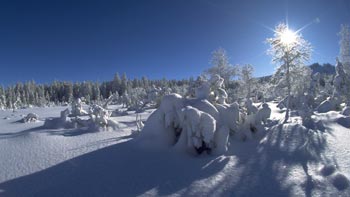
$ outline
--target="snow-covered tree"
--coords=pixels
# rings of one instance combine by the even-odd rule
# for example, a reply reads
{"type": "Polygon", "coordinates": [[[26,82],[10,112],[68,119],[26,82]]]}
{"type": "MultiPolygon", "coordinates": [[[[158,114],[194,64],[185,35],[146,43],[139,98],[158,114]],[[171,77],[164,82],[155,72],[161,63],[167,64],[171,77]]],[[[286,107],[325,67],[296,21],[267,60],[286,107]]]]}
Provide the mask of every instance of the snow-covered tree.
{"type": "Polygon", "coordinates": [[[111,85],[111,89],[112,93],[118,92],[118,94],[122,94],[121,89],[121,81],[119,73],[116,73],[114,76],[114,78],[111,85]]]}
{"type": "Polygon", "coordinates": [[[212,57],[211,61],[212,67],[206,70],[205,73],[206,74],[212,76],[217,75],[221,76],[224,80],[225,81],[225,85],[227,85],[231,78],[235,76],[237,73],[237,69],[230,64],[229,62],[229,58],[226,51],[222,48],[219,48],[212,53],[212,57]]]}
{"type": "Polygon", "coordinates": [[[340,47],[340,55],[339,53],[340,62],[343,64],[345,72],[349,75],[350,75],[350,34],[349,25],[345,25],[343,24],[342,23],[340,32],[338,34],[340,37],[340,43],[339,41],[340,47]]]}
{"type": "Polygon", "coordinates": [[[241,78],[243,88],[247,91],[247,93],[246,97],[249,98],[250,98],[251,91],[252,85],[254,81],[253,75],[254,69],[252,65],[250,64],[246,64],[242,66],[240,70],[240,80],[241,78]]]}
{"type": "Polygon", "coordinates": [[[336,72],[336,74],[333,81],[334,90],[333,94],[333,98],[343,100],[349,105],[350,105],[350,81],[349,76],[345,73],[345,69],[343,64],[337,59],[336,72]]]}
{"type": "Polygon", "coordinates": [[[125,93],[124,92],[128,89],[128,79],[126,74],[125,72],[122,76],[121,81],[120,90],[119,94],[121,95],[125,93]]]}
{"type": "Polygon", "coordinates": [[[275,74],[276,75],[282,76],[285,82],[287,89],[286,113],[284,122],[287,122],[289,118],[289,112],[290,108],[289,106],[289,102],[291,95],[292,89],[292,85],[291,70],[296,67],[304,65],[305,61],[309,60],[311,53],[311,45],[305,40],[302,37],[298,32],[294,32],[290,30],[286,24],[280,23],[275,29],[274,37],[266,39],[270,46],[269,52],[273,57],[272,61],[279,65],[279,66],[275,74]]]}

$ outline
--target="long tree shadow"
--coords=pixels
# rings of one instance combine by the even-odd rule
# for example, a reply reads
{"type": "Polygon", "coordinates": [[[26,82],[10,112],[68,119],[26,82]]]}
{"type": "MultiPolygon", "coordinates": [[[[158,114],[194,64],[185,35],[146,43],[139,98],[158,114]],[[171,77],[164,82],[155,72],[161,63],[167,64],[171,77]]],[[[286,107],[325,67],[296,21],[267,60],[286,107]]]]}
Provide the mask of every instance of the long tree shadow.
{"type": "Polygon", "coordinates": [[[95,133],[100,131],[96,130],[91,130],[87,128],[84,127],[80,128],[69,128],[53,129],[49,129],[43,126],[40,126],[32,128],[17,132],[0,133],[0,139],[5,139],[23,136],[27,135],[31,133],[46,133],[50,135],[59,135],[67,137],[72,137],[90,133],[95,133]]]}
{"type": "Polygon", "coordinates": [[[42,126],[38,126],[40,127],[36,127],[32,128],[17,132],[0,133],[0,139],[4,139],[17,137],[26,135],[32,132],[42,132],[45,128],[42,126]]]}
{"type": "Polygon", "coordinates": [[[193,181],[210,176],[221,170],[227,163],[229,159],[221,159],[209,156],[195,158],[191,156],[178,154],[170,151],[160,152],[151,151],[144,150],[136,145],[133,139],[126,142],[121,143],[86,154],[66,161],[62,163],[36,173],[14,179],[0,184],[0,195],[3,196],[135,196],[143,194],[151,190],[156,190],[157,195],[168,195],[188,187],[193,181]],[[209,167],[202,168],[209,163],[209,167]]]}
{"type": "MultiPolygon", "coordinates": [[[[302,187],[306,196],[311,196],[312,192],[315,187],[309,172],[308,164],[315,162],[323,162],[323,153],[327,145],[322,133],[304,129],[299,125],[279,125],[275,127],[274,131],[269,131],[261,141],[235,142],[232,143],[230,154],[238,158],[237,169],[242,168],[242,172],[239,179],[228,176],[222,181],[223,187],[226,185],[231,185],[225,193],[229,196],[292,196],[295,191],[296,187],[302,187]],[[295,184],[295,169],[300,167],[304,170],[304,182],[295,184]],[[291,129],[294,132],[286,132],[291,129]]],[[[216,190],[221,188],[215,188],[216,190]]]]}

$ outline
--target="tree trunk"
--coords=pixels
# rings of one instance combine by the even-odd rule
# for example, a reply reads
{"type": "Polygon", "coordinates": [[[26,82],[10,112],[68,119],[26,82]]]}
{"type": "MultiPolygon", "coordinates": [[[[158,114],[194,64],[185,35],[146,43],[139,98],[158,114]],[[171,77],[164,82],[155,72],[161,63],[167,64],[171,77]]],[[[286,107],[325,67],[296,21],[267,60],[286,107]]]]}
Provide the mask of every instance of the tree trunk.
{"type": "Polygon", "coordinates": [[[286,108],[287,108],[286,110],[285,119],[283,123],[287,123],[288,119],[289,119],[289,115],[290,107],[289,108],[290,102],[290,97],[291,89],[290,78],[289,65],[289,61],[287,56],[287,63],[286,61],[287,65],[286,65],[287,67],[286,76],[288,92],[287,93],[287,101],[286,108]]]}

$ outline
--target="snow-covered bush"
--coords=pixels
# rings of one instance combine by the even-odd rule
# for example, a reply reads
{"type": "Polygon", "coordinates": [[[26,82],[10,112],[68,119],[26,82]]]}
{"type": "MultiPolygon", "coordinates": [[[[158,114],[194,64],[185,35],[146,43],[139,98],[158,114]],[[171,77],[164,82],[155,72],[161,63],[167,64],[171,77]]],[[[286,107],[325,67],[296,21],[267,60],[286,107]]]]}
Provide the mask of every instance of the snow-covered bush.
{"type": "Polygon", "coordinates": [[[114,129],[118,128],[118,124],[112,120],[110,119],[111,113],[109,111],[98,105],[94,105],[90,107],[90,115],[89,113],[90,119],[90,128],[94,128],[101,129],[99,128],[106,129],[109,127],[111,127],[114,129]]]}
{"type": "Polygon", "coordinates": [[[226,104],[227,93],[223,88],[223,79],[215,74],[211,80],[201,80],[201,84],[198,84],[196,90],[196,98],[185,98],[177,94],[172,94],[164,96],[158,108],[147,120],[140,134],[140,144],[150,147],[174,147],[174,149],[185,152],[196,153],[200,154],[203,152],[218,154],[222,154],[227,151],[228,141],[230,134],[241,133],[243,132],[245,136],[251,136],[261,128],[261,122],[265,123],[270,116],[271,110],[266,103],[260,111],[253,105],[251,100],[247,100],[246,109],[251,114],[247,116],[243,110],[240,110],[238,103],[226,104]]]}
{"type": "Polygon", "coordinates": [[[208,80],[201,78],[200,79],[197,83],[197,87],[195,89],[195,98],[200,99],[204,99],[210,101],[214,103],[222,104],[226,104],[226,101],[228,97],[228,95],[225,89],[224,88],[224,79],[220,77],[220,76],[216,74],[215,76],[214,74],[210,80],[208,80]]]}
{"type": "Polygon", "coordinates": [[[118,92],[115,92],[115,93],[109,96],[107,100],[105,100],[105,102],[102,107],[105,108],[107,108],[109,104],[110,105],[113,101],[117,101],[119,100],[119,96],[118,92]]]}
{"type": "Polygon", "coordinates": [[[241,119],[240,114],[239,107],[238,103],[233,103],[229,105],[216,105],[217,110],[218,109],[220,116],[221,124],[226,126],[229,130],[231,134],[233,134],[238,131],[239,127],[240,122],[241,124],[241,119]]]}
{"type": "Polygon", "coordinates": [[[106,130],[110,127],[114,129],[118,128],[118,123],[117,123],[110,119],[111,113],[106,109],[96,104],[92,105],[89,109],[89,113],[83,110],[79,110],[80,106],[75,103],[74,105],[72,104],[75,114],[68,109],[61,111],[60,118],[48,118],[45,120],[44,127],[49,129],[68,128],[86,128],[90,131],[94,131],[104,129],[102,130],[106,130]],[[76,114],[78,111],[81,115],[76,114]]]}
{"type": "Polygon", "coordinates": [[[245,106],[247,113],[247,115],[256,114],[258,112],[258,108],[253,105],[252,101],[248,98],[248,100],[247,98],[245,102],[245,106]]]}
{"type": "Polygon", "coordinates": [[[210,151],[214,146],[214,135],[216,128],[216,120],[210,115],[197,109],[190,106],[188,106],[181,110],[181,125],[183,129],[181,135],[187,135],[187,147],[192,148],[194,147],[199,154],[206,150],[210,151]]]}
{"type": "Polygon", "coordinates": [[[26,123],[29,122],[36,122],[39,118],[39,116],[37,114],[33,113],[28,113],[30,114],[26,114],[28,115],[22,119],[22,122],[26,123]]]}
{"type": "Polygon", "coordinates": [[[228,94],[227,93],[224,89],[224,79],[222,78],[218,75],[214,75],[210,80],[211,90],[213,97],[213,102],[221,104],[226,104],[226,99],[228,98],[228,94]]]}
{"type": "Polygon", "coordinates": [[[270,118],[271,114],[271,108],[267,105],[269,104],[263,103],[261,108],[258,111],[256,117],[256,123],[258,124],[262,122],[265,124],[267,123],[267,119],[270,118]]]}
{"type": "Polygon", "coordinates": [[[199,99],[206,99],[208,100],[210,96],[211,92],[210,87],[210,83],[208,81],[204,80],[199,87],[195,89],[195,97],[199,99]]]}
{"type": "Polygon", "coordinates": [[[225,102],[227,95],[225,91],[222,87],[223,83],[223,79],[219,76],[214,75],[213,79],[208,81],[203,80],[201,85],[196,88],[196,96],[199,98],[184,98],[177,94],[172,94],[164,96],[159,107],[148,119],[141,133],[140,138],[146,144],[173,146],[178,150],[189,152],[196,152],[200,155],[204,150],[208,153],[222,154],[227,148],[228,139],[230,130],[233,132],[238,130],[240,117],[238,104],[236,103],[229,105],[225,102]],[[215,105],[208,101],[210,99],[215,105]]]}
{"type": "Polygon", "coordinates": [[[79,99],[74,100],[71,105],[72,108],[70,116],[74,117],[78,116],[87,115],[88,113],[84,110],[82,104],[83,106],[83,103],[81,99],[82,98],[77,98],[79,99]]]}
{"type": "Polygon", "coordinates": [[[70,111],[67,107],[67,109],[62,111],[61,110],[60,117],[56,118],[49,118],[45,119],[45,121],[43,127],[48,129],[52,129],[69,128],[74,128],[75,125],[74,124],[69,117],[70,111]]]}
{"type": "Polygon", "coordinates": [[[180,95],[176,94],[172,94],[170,95],[164,96],[159,108],[161,110],[164,120],[164,126],[167,128],[172,127],[177,128],[181,126],[180,121],[180,117],[181,111],[184,105],[183,101],[184,101],[182,97],[180,95]]]}

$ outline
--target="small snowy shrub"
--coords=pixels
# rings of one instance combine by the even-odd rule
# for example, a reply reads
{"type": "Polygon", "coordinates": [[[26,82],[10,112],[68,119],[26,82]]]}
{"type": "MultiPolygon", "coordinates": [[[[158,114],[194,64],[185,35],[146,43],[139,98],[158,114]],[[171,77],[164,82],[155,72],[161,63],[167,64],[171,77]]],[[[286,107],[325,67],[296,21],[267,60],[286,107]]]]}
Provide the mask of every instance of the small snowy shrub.
{"type": "Polygon", "coordinates": [[[28,113],[30,114],[26,114],[28,115],[22,119],[22,122],[26,123],[29,122],[36,122],[39,118],[39,116],[37,114],[33,113],[28,113]]]}

